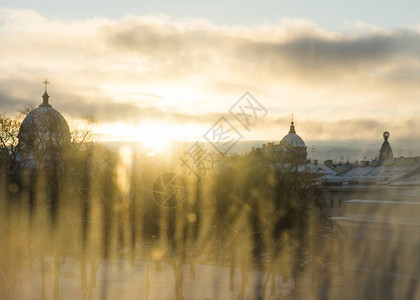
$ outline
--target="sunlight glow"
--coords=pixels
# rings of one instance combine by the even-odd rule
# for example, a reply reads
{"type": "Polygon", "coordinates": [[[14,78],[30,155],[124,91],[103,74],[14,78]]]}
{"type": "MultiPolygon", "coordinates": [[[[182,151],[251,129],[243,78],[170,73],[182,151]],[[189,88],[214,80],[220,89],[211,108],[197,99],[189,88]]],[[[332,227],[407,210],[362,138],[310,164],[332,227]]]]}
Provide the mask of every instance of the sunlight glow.
{"type": "Polygon", "coordinates": [[[189,124],[183,125],[167,123],[148,122],[144,122],[137,125],[133,125],[122,123],[106,123],[101,125],[98,131],[102,141],[114,141],[118,140],[125,141],[137,141],[146,149],[155,153],[160,152],[166,149],[172,141],[192,141],[200,139],[206,127],[193,124],[189,124]]]}

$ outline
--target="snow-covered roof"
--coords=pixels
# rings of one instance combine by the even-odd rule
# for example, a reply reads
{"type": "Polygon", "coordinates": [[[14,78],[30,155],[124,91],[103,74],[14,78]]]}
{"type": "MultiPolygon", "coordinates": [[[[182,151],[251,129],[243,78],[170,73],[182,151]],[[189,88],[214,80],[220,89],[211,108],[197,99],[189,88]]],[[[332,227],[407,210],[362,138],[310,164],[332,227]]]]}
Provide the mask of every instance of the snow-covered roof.
{"type": "Polygon", "coordinates": [[[363,167],[353,167],[339,175],[331,174],[324,176],[324,180],[332,182],[351,182],[358,184],[368,183],[370,184],[374,183],[379,184],[415,184],[420,184],[420,160],[413,158],[400,158],[395,160],[394,164],[390,165],[365,166],[363,167]]]}
{"type": "Polygon", "coordinates": [[[323,164],[317,164],[309,163],[307,164],[302,165],[299,167],[299,171],[309,171],[314,173],[318,173],[325,176],[329,175],[330,176],[334,176],[335,174],[335,170],[323,164]]]}

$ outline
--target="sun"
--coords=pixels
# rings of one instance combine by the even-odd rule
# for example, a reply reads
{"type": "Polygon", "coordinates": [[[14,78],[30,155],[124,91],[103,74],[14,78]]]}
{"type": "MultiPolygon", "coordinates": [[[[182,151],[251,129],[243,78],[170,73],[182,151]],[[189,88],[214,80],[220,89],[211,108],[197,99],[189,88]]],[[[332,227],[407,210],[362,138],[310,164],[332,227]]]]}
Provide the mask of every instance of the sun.
{"type": "Polygon", "coordinates": [[[125,140],[134,141],[139,141],[145,150],[156,152],[161,152],[167,148],[172,138],[171,135],[171,131],[169,126],[165,124],[161,124],[156,122],[145,122],[138,125],[133,126],[125,124],[123,130],[125,137],[121,137],[125,140]]]}
{"type": "Polygon", "coordinates": [[[171,140],[170,130],[165,126],[155,123],[145,124],[139,127],[133,135],[137,141],[140,141],[147,148],[156,152],[160,152],[164,150],[169,144],[171,140]]]}
{"type": "Polygon", "coordinates": [[[174,124],[169,122],[149,121],[145,121],[139,124],[115,123],[106,123],[101,126],[99,132],[101,136],[101,140],[109,140],[113,141],[117,140],[122,141],[134,141],[139,142],[143,149],[149,152],[158,153],[169,149],[172,142],[177,141],[194,141],[200,138],[205,128],[196,124],[174,124]]]}
{"type": "Polygon", "coordinates": [[[167,126],[157,123],[152,123],[130,124],[120,122],[118,123],[108,123],[102,124],[98,130],[99,135],[101,136],[101,140],[108,141],[139,141],[144,147],[154,151],[161,151],[169,144],[170,136],[167,126]]]}

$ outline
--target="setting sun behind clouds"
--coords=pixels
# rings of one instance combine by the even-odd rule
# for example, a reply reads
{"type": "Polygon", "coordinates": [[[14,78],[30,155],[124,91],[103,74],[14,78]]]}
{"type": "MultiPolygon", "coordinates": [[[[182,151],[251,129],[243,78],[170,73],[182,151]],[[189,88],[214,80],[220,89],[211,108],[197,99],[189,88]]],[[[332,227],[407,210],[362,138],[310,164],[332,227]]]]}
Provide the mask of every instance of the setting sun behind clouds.
{"type": "Polygon", "coordinates": [[[103,124],[98,131],[103,141],[114,141],[118,140],[127,141],[138,141],[145,148],[154,152],[159,152],[166,149],[172,141],[180,141],[184,140],[191,141],[200,139],[203,132],[205,132],[205,127],[197,126],[196,124],[176,125],[168,123],[147,122],[143,122],[137,125],[132,125],[121,123],[109,125],[110,124],[103,124]]]}

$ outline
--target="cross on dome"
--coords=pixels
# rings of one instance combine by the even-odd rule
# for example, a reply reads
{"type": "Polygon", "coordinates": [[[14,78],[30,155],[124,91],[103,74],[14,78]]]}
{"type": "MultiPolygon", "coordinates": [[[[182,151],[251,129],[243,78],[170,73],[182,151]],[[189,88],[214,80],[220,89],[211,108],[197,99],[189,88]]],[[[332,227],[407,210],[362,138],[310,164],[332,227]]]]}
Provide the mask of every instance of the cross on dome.
{"type": "Polygon", "coordinates": [[[47,107],[51,107],[51,106],[48,101],[49,97],[48,93],[47,92],[47,86],[50,82],[46,79],[42,82],[45,86],[45,91],[43,97],[42,95],[43,101],[43,103],[39,106],[47,107]]]}
{"type": "Polygon", "coordinates": [[[45,86],[45,92],[47,92],[47,85],[51,83],[46,79],[42,82],[45,86]]]}

